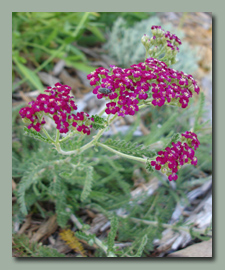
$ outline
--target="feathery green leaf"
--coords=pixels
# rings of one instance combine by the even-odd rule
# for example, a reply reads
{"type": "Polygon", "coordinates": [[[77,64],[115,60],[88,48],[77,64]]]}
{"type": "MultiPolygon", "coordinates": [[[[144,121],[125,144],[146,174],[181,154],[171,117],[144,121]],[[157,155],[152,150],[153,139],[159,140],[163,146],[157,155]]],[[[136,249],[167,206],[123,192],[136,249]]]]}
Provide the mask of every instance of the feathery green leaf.
{"type": "Polygon", "coordinates": [[[94,118],[94,121],[92,123],[93,128],[98,129],[96,130],[101,129],[102,129],[106,127],[107,125],[107,121],[103,118],[97,115],[93,115],[90,117],[94,118]]]}
{"type": "Polygon", "coordinates": [[[82,202],[88,197],[90,193],[92,188],[93,178],[93,167],[91,166],[87,167],[85,167],[86,171],[86,177],[84,186],[83,190],[81,194],[81,200],[82,202]]]}
{"type": "Polygon", "coordinates": [[[24,127],[24,131],[25,131],[24,135],[29,136],[37,140],[47,143],[51,144],[52,142],[51,140],[43,136],[38,132],[33,129],[29,129],[26,127],[24,127]]]}
{"type": "Polygon", "coordinates": [[[123,153],[139,157],[143,157],[144,156],[148,157],[152,157],[156,155],[155,151],[150,150],[149,147],[142,144],[138,144],[137,142],[129,142],[122,140],[115,140],[109,139],[103,144],[110,146],[110,147],[123,153]]]}
{"type": "Polygon", "coordinates": [[[143,237],[140,245],[137,252],[133,257],[141,257],[142,254],[145,247],[147,243],[148,239],[147,235],[143,235],[145,236],[143,237]]]}
{"type": "Polygon", "coordinates": [[[107,248],[107,253],[115,251],[114,250],[114,239],[115,239],[118,227],[118,218],[115,216],[113,216],[110,221],[111,223],[111,227],[107,240],[108,250],[107,248]]]}

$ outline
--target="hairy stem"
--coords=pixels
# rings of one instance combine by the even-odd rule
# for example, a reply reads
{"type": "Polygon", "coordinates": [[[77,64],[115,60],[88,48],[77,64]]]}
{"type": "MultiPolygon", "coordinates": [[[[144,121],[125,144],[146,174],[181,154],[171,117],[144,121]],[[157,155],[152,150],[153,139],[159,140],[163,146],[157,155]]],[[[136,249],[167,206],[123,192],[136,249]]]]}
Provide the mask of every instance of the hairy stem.
{"type": "Polygon", "coordinates": [[[104,113],[106,108],[104,108],[99,114],[99,116],[102,116],[104,113]]]}
{"type": "MultiPolygon", "coordinates": [[[[178,227],[174,225],[170,224],[161,224],[157,221],[141,220],[143,219],[133,218],[129,218],[135,223],[143,223],[149,225],[157,226],[160,225],[164,228],[169,228],[177,230],[181,230],[187,232],[191,233],[190,232],[190,229],[188,227],[178,226],[178,227]]],[[[193,228],[192,230],[199,233],[204,234],[206,230],[202,229],[193,228]]],[[[212,235],[212,233],[211,232],[207,232],[207,235],[212,235]]]]}
{"type": "Polygon", "coordinates": [[[59,143],[64,142],[70,138],[73,134],[71,131],[69,134],[60,140],[58,141],[61,142],[59,143]]]}
{"type": "Polygon", "coordinates": [[[59,142],[60,134],[58,128],[56,131],[56,135],[55,142],[58,143],[59,142]]]}
{"type": "MultiPolygon", "coordinates": [[[[93,140],[88,143],[80,148],[81,149],[77,149],[70,151],[63,151],[60,146],[60,142],[59,140],[55,142],[56,150],[60,153],[64,155],[71,155],[81,153],[95,145],[98,140],[104,132],[108,127],[108,126],[98,132],[93,138],[93,140]]],[[[116,119],[117,115],[114,115],[108,122],[109,125],[116,119]]]]}
{"type": "Polygon", "coordinates": [[[97,145],[102,147],[116,154],[125,158],[134,160],[145,163],[147,162],[147,159],[138,157],[125,154],[118,151],[104,144],[98,142],[97,145]]]}
{"type": "Polygon", "coordinates": [[[48,139],[52,141],[53,144],[54,142],[54,141],[46,130],[46,129],[42,127],[42,130],[48,139]]]}

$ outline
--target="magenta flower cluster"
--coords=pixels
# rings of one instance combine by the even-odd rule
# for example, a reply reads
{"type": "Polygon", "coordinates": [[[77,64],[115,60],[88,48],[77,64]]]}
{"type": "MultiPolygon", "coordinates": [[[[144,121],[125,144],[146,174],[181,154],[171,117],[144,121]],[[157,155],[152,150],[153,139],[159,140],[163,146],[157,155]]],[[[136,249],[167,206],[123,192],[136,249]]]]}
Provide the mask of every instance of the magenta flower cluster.
{"type": "Polygon", "coordinates": [[[118,114],[118,116],[130,115],[134,115],[135,112],[139,110],[138,104],[140,100],[146,100],[149,96],[149,92],[152,92],[152,104],[155,106],[161,106],[169,103],[185,108],[188,106],[189,99],[192,97],[194,91],[198,94],[200,90],[196,82],[191,75],[187,75],[181,71],[177,71],[168,67],[165,63],[154,58],[147,58],[144,63],[140,63],[136,65],[131,65],[131,67],[123,70],[122,68],[113,66],[111,71],[101,67],[97,69],[87,76],[87,79],[90,80],[90,85],[95,86],[93,93],[96,94],[98,99],[104,98],[111,101],[107,104],[106,114],[118,114]],[[107,88],[112,92],[106,94],[99,92],[99,88],[107,88]]]}
{"type": "Polygon", "coordinates": [[[178,177],[176,173],[177,173],[178,169],[185,164],[191,164],[195,166],[197,165],[197,157],[195,156],[195,152],[192,148],[193,146],[195,150],[199,147],[200,143],[197,138],[197,134],[187,131],[184,133],[180,135],[182,136],[181,140],[176,143],[172,142],[172,147],[167,147],[166,146],[165,151],[159,151],[155,161],[151,161],[151,165],[157,170],[161,170],[161,172],[167,175],[169,180],[169,181],[176,180],[177,180],[178,177]]]}
{"type": "Polygon", "coordinates": [[[88,135],[90,134],[91,122],[95,120],[89,117],[87,113],[82,112],[72,113],[78,108],[73,100],[74,97],[69,95],[70,93],[71,87],[67,85],[61,85],[60,83],[56,83],[54,87],[47,87],[46,94],[40,94],[35,101],[30,102],[28,107],[22,108],[19,113],[24,120],[29,123],[28,129],[34,128],[37,132],[40,132],[42,126],[46,123],[44,119],[44,115],[47,115],[55,121],[56,127],[60,133],[68,133],[69,129],[78,131],[88,135]]]}

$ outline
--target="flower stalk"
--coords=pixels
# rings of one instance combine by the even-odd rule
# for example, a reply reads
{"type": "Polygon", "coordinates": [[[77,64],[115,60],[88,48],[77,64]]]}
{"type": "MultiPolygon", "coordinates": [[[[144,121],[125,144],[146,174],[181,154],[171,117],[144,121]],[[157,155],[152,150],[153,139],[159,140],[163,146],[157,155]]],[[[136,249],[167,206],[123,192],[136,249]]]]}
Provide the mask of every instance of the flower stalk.
{"type": "Polygon", "coordinates": [[[97,145],[105,149],[118,155],[124,158],[125,158],[137,161],[144,163],[148,162],[147,161],[147,159],[145,158],[136,157],[134,156],[125,154],[118,151],[104,144],[98,142],[97,145]]]}

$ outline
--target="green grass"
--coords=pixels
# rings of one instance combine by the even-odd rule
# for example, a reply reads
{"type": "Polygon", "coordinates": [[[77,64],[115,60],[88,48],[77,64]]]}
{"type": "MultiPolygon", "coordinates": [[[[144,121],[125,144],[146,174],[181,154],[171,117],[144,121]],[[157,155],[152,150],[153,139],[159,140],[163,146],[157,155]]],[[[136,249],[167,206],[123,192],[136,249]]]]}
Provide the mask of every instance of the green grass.
{"type": "Polygon", "coordinates": [[[88,34],[96,37],[98,41],[103,42],[105,41],[104,35],[96,22],[96,18],[100,15],[98,13],[90,12],[22,12],[13,12],[12,19],[12,48],[13,70],[13,78],[15,77],[15,73],[20,75],[22,80],[13,86],[13,91],[18,86],[25,82],[28,82],[32,89],[36,89],[43,90],[43,86],[37,74],[38,71],[47,71],[53,69],[53,60],[60,59],[66,60],[68,66],[72,66],[85,72],[88,73],[94,69],[89,66],[85,55],[73,44],[79,41],[84,36],[88,34]]]}

